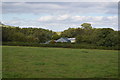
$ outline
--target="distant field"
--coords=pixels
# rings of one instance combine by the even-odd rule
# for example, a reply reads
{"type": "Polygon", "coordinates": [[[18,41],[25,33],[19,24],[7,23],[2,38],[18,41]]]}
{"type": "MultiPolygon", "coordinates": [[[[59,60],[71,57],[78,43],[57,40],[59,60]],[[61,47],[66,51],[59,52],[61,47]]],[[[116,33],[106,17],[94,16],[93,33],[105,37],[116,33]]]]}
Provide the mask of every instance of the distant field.
{"type": "Polygon", "coordinates": [[[32,47],[28,47],[10,46],[3,46],[3,78],[117,78],[118,72],[118,51],[112,50],[98,50],[92,49],[94,50],[86,49],[76,49],[58,48],[50,48],[32,47]]]}
{"type": "Polygon", "coordinates": [[[62,33],[60,32],[55,32],[59,35],[62,33]]]}

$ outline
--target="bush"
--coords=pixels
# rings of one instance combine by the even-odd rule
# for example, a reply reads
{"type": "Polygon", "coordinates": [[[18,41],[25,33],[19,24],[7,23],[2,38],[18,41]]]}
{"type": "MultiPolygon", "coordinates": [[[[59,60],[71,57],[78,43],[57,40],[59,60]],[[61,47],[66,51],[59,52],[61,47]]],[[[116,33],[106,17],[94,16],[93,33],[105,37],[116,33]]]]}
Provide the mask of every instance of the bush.
{"type": "Polygon", "coordinates": [[[54,43],[46,44],[32,43],[28,42],[30,43],[26,42],[28,43],[24,42],[3,42],[2,45],[15,46],[26,46],[39,47],[53,47],[66,48],[72,48],[85,49],[102,49],[115,50],[120,50],[118,46],[107,47],[103,46],[97,46],[93,44],[87,44],[83,43],[79,44],[65,43],[56,43],[52,44],[54,43]]]}

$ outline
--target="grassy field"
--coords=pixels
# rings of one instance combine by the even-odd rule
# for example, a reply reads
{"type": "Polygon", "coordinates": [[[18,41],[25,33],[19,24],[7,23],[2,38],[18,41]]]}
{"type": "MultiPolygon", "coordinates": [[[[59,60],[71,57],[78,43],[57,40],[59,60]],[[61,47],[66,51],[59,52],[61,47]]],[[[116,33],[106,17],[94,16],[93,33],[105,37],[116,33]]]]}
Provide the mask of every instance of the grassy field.
{"type": "Polygon", "coordinates": [[[98,50],[92,49],[94,50],[86,49],[76,49],[58,48],[50,48],[32,47],[28,47],[10,46],[3,46],[3,78],[117,78],[118,76],[118,51],[112,50],[98,50]]]}

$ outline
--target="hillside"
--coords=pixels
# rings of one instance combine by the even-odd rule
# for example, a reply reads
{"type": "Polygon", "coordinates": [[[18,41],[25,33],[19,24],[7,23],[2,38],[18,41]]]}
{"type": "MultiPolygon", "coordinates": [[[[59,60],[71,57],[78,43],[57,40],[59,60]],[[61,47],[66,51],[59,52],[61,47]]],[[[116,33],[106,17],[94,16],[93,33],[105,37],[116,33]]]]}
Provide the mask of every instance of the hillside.
{"type": "Polygon", "coordinates": [[[59,35],[61,35],[61,32],[55,32],[59,35]]]}

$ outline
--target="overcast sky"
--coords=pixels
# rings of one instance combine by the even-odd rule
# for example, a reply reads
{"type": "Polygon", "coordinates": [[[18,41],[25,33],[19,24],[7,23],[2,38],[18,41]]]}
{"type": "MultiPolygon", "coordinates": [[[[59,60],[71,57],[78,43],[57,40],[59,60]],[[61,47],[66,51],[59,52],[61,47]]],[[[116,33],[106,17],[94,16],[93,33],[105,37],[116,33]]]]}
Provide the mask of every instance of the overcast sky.
{"type": "Polygon", "coordinates": [[[81,27],[80,25],[83,23],[91,23],[94,29],[95,28],[113,28],[114,30],[118,30],[118,3],[116,2],[3,2],[2,5],[2,22],[5,24],[14,26],[27,27],[37,27],[51,30],[56,31],[62,31],[69,28],[69,27],[74,28],[81,27]]]}

